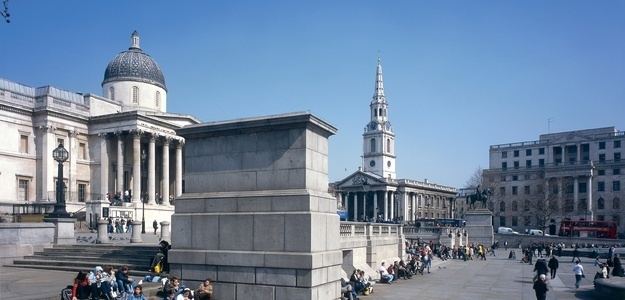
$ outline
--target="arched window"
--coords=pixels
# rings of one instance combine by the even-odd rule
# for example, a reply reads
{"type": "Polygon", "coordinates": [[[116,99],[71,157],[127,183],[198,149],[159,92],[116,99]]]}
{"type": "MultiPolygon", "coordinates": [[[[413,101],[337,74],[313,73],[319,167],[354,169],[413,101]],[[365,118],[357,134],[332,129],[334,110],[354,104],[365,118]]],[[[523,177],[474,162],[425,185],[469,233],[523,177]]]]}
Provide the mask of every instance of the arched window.
{"type": "Polygon", "coordinates": [[[373,109],[374,115],[374,117],[377,117],[378,116],[378,112],[377,109],[373,109]]]}
{"type": "Polygon", "coordinates": [[[500,212],[505,212],[506,208],[505,207],[505,203],[506,202],[502,201],[500,203],[500,212]]]}
{"type": "Polygon", "coordinates": [[[134,103],[138,103],[139,101],[139,88],[137,86],[133,86],[132,89],[132,102],[134,103]]]}
{"type": "Polygon", "coordinates": [[[587,206],[586,199],[580,199],[580,200],[578,204],[578,210],[582,210],[582,211],[587,209],[587,206]]]}
{"type": "Polygon", "coordinates": [[[381,118],[382,114],[382,110],[383,109],[379,108],[379,113],[378,114],[381,118]]]}
{"type": "Polygon", "coordinates": [[[620,199],[617,197],[616,196],[613,200],[613,209],[620,209],[620,199]]]}
{"type": "Polygon", "coordinates": [[[567,198],[569,199],[565,199],[564,208],[565,212],[572,212],[574,210],[574,206],[573,199],[567,198]]]}
{"type": "Polygon", "coordinates": [[[530,201],[526,199],[524,202],[524,211],[529,211],[530,209],[530,201]]]}
{"type": "Polygon", "coordinates": [[[600,209],[604,209],[605,207],[605,202],[603,198],[601,196],[599,199],[598,197],[597,204],[597,208],[600,209]]]}
{"type": "Polygon", "coordinates": [[[494,202],[488,202],[488,208],[490,211],[494,211],[494,202]]]}
{"type": "Polygon", "coordinates": [[[513,200],[511,204],[511,207],[512,211],[517,211],[518,207],[517,205],[517,201],[515,200],[513,200]]]}
{"type": "Polygon", "coordinates": [[[110,86],[112,87],[109,87],[109,99],[114,100],[115,100],[115,91],[114,87],[110,86]]]}
{"type": "Polygon", "coordinates": [[[161,96],[160,91],[156,91],[155,98],[155,103],[156,107],[160,107],[161,100],[161,96]]]}
{"type": "Polygon", "coordinates": [[[391,150],[391,140],[389,139],[387,139],[387,152],[389,152],[390,154],[391,150]]]}
{"type": "Polygon", "coordinates": [[[376,152],[376,142],[375,138],[372,138],[370,141],[370,146],[371,152],[376,152]]]}

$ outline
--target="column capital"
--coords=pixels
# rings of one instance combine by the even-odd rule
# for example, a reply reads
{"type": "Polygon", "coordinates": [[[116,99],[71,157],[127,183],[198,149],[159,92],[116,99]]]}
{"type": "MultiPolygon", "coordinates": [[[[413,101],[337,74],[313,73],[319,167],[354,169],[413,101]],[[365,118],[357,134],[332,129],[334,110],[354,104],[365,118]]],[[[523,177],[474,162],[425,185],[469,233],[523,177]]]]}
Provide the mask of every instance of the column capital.
{"type": "Polygon", "coordinates": [[[69,130],[68,133],[70,137],[74,137],[78,136],[79,132],[76,130],[69,130]]]}
{"type": "Polygon", "coordinates": [[[148,137],[150,142],[155,142],[158,138],[159,140],[160,135],[157,133],[147,133],[148,137]]]}
{"type": "Polygon", "coordinates": [[[38,126],[38,129],[42,131],[42,132],[49,133],[54,133],[56,129],[56,127],[49,125],[42,125],[38,126]]]}
{"type": "Polygon", "coordinates": [[[134,137],[139,137],[139,138],[146,133],[146,132],[140,129],[132,129],[134,130],[130,130],[130,132],[133,136],[134,137]]]}
{"type": "Polygon", "coordinates": [[[173,140],[174,139],[170,136],[162,135],[164,136],[159,136],[159,139],[161,139],[164,145],[170,146],[169,145],[173,140]]]}
{"type": "Polygon", "coordinates": [[[181,148],[183,147],[185,143],[185,139],[183,138],[177,138],[176,141],[177,141],[176,148],[181,148]]]}
{"type": "Polygon", "coordinates": [[[103,133],[98,133],[97,135],[102,138],[104,139],[108,139],[109,137],[109,133],[107,132],[101,132],[103,133]]]}

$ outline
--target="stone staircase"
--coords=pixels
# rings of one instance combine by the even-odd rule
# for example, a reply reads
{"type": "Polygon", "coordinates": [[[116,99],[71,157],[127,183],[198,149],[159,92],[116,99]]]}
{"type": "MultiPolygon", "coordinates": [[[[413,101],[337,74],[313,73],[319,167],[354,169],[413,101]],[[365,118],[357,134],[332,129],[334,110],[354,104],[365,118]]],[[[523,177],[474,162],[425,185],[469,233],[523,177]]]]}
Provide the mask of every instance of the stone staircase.
{"type": "Polygon", "coordinates": [[[134,276],[143,276],[149,274],[148,270],[152,260],[159,248],[155,245],[132,245],[80,244],[78,245],[55,245],[54,247],[45,249],[41,252],[36,252],[31,256],[16,260],[11,264],[6,266],[15,267],[52,270],[77,272],[80,271],[88,271],[92,269],[96,266],[111,266],[117,269],[118,268],[125,265],[129,267],[129,273],[134,276]]]}

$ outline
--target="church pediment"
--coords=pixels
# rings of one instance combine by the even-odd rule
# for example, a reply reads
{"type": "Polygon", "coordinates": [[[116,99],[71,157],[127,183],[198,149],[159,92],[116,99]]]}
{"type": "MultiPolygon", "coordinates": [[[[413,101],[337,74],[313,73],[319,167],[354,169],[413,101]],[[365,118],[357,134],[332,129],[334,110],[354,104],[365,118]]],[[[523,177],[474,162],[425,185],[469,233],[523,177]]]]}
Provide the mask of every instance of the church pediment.
{"type": "Polygon", "coordinates": [[[374,174],[369,173],[367,172],[357,171],[353,173],[337,183],[336,186],[339,188],[355,187],[359,186],[370,185],[386,184],[385,180],[374,174]]]}

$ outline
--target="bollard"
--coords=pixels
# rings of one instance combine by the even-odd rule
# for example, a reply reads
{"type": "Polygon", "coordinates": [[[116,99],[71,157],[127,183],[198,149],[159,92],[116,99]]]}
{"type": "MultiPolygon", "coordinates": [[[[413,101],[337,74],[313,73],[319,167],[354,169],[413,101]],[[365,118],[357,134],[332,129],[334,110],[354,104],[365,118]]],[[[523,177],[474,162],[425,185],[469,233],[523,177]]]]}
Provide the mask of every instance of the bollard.
{"type": "Polygon", "coordinates": [[[108,223],[107,220],[103,219],[98,219],[97,222],[97,238],[96,242],[97,244],[101,244],[108,243],[109,241],[108,230],[107,225],[108,227],[108,223]]]}
{"type": "Polygon", "coordinates": [[[163,241],[163,240],[169,242],[167,243],[171,243],[170,232],[170,222],[166,221],[161,221],[163,222],[160,222],[161,229],[161,233],[160,240],[163,241]]]}
{"type": "Polygon", "coordinates": [[[131,222],[132,226],[132,230],[130,242],[133,243],[142,243],[141,230],[141,226],[142,222],[140,221],[134,220],[131,222]]]}

